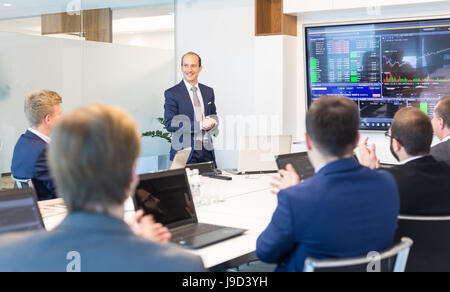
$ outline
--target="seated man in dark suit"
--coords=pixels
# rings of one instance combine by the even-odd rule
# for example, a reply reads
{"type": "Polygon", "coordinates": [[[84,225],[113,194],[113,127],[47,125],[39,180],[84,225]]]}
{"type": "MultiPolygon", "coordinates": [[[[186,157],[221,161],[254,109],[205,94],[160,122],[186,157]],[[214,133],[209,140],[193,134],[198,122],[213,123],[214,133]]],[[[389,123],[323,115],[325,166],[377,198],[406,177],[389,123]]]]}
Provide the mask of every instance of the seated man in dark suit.
{"type": "Polygon", "coordinates": [[[442,99],[436,106],[433,116],[432,122],[433,128],[435,133],[442,142],[435,146],[431,148],[431,154],[436,160],[445,162],[450,165],[450,95],[442,99]]]}
{"type": "MultiPolygon", "coordinates": [[[[397,112],[395,116],[391,127],[388,134],[391,140],[391,151],[394,156],[402,164],[386,170],[393,174],[398,184],[400,196],[400,213],[403,215],[440,216],[446,216],[450,215],[450,166],[443,162],[436,161],[430,154],[430,150],[433,137],[433,130],[428,116],[419,109],[415,108],[406,108],[397,112]]],[[[361,163],[374,169],[380,166],[374,148],[370,149],[367,146],[367,137],[360,146],[361,159],[361,163]]]]}
{"type": "Polygon", "coordinates": [[[19,139],[15,147],[12,162],[11,171],[14,178],[26,180],[31,179],[39,200],[47,200],[56,198],[56,191],[49,171],[46,152],[50,141],[50,133],[55,124],[61,116],[61,108],[62,98],[55,92],[44,90],[35,91],[28,95],[25,101],[25,114],[31,127],[19,139]]]}
{"type": "Polygon", "coordinates": [[[316,175],[302,183],[291,164],[286,170],[280,171],[281,178],[274,185],[278,190],[278,205],[270,224],[257,240],[257,254],[261,261],[278,264],[277,271],[303,271],[305,259],[309,257],[318,258],[335,258],[364,256],[373,251],[381,251],[391,247],[396,229],[399,204],[398,193],[394,178],[388,172],[376,172],[360,165],[353,157],[359,138],[358,130],[360,123],[358,108],[354,102],[346,98],[330,97],[323,97],[313,103],[306,117],[307,134],[305,135],[309,158],[316,170],[316,175]]]}
{"type": "Polygon", "coordinates": [[[135,222],[130,226],[124,222],[124,202],[134,193],[139,181],[136,171],[136,162],[140,152],[140,135],[134,121],[128,114],[117,108],[98,105],[93,105],[78,110],[62,119],[52,132],[52,143],[49,148],[49,163],[55,182],[68,209],[69,214],[63,222],[51,232],[28,233],[0,236],[0,271],[49,271],[64,272],[68,269],[83,272],[126,272],[130,271],[143,272],[160,271],[199,272],[205,268],[200,257],[189,254],[176,246],[167,243],[171,236],[167,229],[159,224],[155,224],[151,216],[143,216],[143,212],[137,212],[135,222]],[[74,263],[72,254],[78,254],[79,261],[74,263]]]}

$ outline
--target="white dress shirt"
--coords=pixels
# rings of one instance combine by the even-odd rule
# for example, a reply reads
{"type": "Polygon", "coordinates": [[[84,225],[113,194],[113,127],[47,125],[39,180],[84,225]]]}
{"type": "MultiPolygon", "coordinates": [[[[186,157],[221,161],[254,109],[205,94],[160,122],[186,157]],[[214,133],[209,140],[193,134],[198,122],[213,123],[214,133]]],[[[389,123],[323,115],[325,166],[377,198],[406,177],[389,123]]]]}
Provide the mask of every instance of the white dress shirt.
{"type": "Polygon", "coordinates": [[[29,131],[36,135],[48,144],[50,144],[51,138],[47,136],[34,129],[30,128],[27,130],[29,131]]]}
{"type": "Polygon", "coordinates": [[[415,156],[417,157],[413,157],[402,162],[401,165],[404,165],[415,160],[425,157],[423,156],[415,156]]]}
{"type": "Polygon", "coordinates": [[[446,142],[450,140],[450,135],[446,137],[440,142],[442,143],[446,142]]]}
{"type": "MultiPolygon", "coordinates": [[[[205,109],[203,100],[202,96],[198,83],[197,84],[195,87],[197,88],[197,95],[200,101],[201,106],[203,115],[203,119],[205,119],[205,109]]],[[[185,80],[183,79],[184,82],[188,91],[193,107],[194,107],[193,93],[192,90],[193,86],[185,80]]]]}

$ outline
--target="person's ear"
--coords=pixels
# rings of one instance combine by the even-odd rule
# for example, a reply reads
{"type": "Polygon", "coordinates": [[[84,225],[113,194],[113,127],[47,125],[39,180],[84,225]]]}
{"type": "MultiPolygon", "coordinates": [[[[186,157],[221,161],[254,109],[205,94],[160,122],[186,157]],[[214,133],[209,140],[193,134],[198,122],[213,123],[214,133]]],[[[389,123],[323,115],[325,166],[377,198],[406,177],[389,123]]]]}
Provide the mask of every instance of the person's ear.
{"type": "Polygon", "coordinates": [[[439,118],[438,121],[439,129],[442,130],[444,129],[446,125],[445,124],[443,118],[439,118]]]}
{"type": "Polygon", "coordinates": [[[313,150],[312,143],[310,136],[309,137],[308,133],[305,133],[305,141],[307,148],[308,151],[312,151],[313,150]]]}
{"type": "Polygon", "coordinates": [[[361,136],[359,130],[358,132],[355,143],[354,148],[355,149],[359,147],[361,136]]]}
{"type": "Polygon", "coordinates": [[[134,193],[134,189],[139,185],[140,180],[139,175],[137,173],[137,162],[135,162],[132,168],[131,179],[131,181],[130,186],[131,184],[131,189],[132,189],[134,193]]]}
{"type": "Polygon", "coordinates": [[[51,124],[52,118],[53,117],[49,114],[47,115],[46,115],[44,119],[44,123],[47,125],[51,124]]]}
{"type": "Polygon", "coordinates": [[[396,153],[400,151],[401,150],[403,146],[399,143],[397,139],[393,138],[393,149],[396,153]]]}

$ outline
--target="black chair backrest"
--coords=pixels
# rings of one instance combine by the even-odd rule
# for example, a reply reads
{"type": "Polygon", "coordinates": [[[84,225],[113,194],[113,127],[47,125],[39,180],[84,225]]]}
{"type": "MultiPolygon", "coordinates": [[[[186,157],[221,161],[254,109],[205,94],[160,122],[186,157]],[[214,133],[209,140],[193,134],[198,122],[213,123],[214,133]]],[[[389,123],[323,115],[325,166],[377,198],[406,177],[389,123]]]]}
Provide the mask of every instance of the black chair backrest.
{"type": "Polygon", "coordinates": [[[399,216],[398,229],[396,235],[396,240],[403,237],[409,237],[414,241],[414,245],[410,252],[406,268],[406,272],[450,272],[450,217],[421,217],[399,216]]]}

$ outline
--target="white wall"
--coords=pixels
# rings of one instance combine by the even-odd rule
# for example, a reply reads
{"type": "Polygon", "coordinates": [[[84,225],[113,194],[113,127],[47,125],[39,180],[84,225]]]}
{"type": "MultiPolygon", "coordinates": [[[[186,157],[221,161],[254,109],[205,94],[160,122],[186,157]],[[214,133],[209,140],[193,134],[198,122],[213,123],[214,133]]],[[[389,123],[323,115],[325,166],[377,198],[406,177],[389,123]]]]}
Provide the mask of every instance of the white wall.
{"type": "MultiPolygon", "coordinates": [[[[200,76],[200,82],[214,88],[215,92],[217,109],[220,116],[237,115],[247,116],[255,114],[255,105],[258,99],[255,95],[254,87],[255,73],[255,65],[254,50],[255,46],[254,27],[254,0],[177,0],[176,5],[175,16],[176,16],[177,76],[178,82],[182,80],[180,65],[182,55],[189,51],[195,51],[202,57],[203,71],[200,76]]],[[[229,168],[236,167],[237,161],[236,151],[221,151],[216,146],[216,151],[219,167],[229,168]]],[[[225,128],[222,133],[226,132],[225,128]]]]}
{"type": "MultiPolygon", "coordinates": [[[[237,152],[239,137],[245,135],[284,134],[294,134],[296,128],[297,114],[287,110],[298,105],[296,85],[297,73],[297,43],[295,37],[281,36],[255,37],[255,0],[177,0],[176,5],[176,30],[177,61],[180,62],[181,56],[188,51],[195,51],[201,55],[204,69],[200,76],[200,82],[213,87],[215,91],[218,113],[222,118],[222,135],[215,147],[219,166],[223,168],[237,168],[237,152]],[[257,120],[256,126],[250,123],[257,120]]],[[[178,68],[178,81],[183,77],[178,68]]]]}
{"type": "MultiPolygon", "coordinates": [[[[0,98],[0,138],[5,144],[0,153],[0,172],[9,172],[14,145],[19,137],[28,127],[23,111],[24,98],[32,90],[45,88],[59,92],[63,98],[63,111],[67,112],[80,106],[94,102],[98,102],[120,106],[132,114],[143,131],[160,128],[155,118],[163,116],[163,91],[174,83],[174,51],[141,47],[127,46],[81,41],[22,35],[10,33],[0,33],[0,87],[4,84],[10,88],[6,95],[0,98]]],[[[142,156],[165,155],[169,150],[169,145],[164,140],[144,138],[142,156]]]]}

